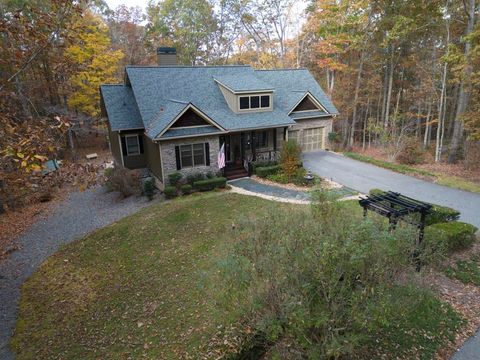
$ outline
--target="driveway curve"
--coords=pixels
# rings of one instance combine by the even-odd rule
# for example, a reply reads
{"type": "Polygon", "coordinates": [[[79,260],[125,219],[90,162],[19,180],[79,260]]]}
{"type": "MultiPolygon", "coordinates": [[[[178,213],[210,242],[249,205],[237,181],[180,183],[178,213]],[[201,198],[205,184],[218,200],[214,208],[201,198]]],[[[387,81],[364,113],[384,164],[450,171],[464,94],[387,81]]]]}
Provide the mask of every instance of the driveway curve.
{"type": "Polygon", "coordinates": [[[398,192],[410,197],[423,201],[453,208],[461,212],[460,220],[474,225],[480,228],[480,194],[473,193],[443,186],[401,174],[366,163],[351,159],[335,153],[323,151],[302,154],[304,167],[322,177],[327,178],[363,193],[368,193],[371,189],[376,188],[398,192]]]}
{"type": "Polygon", "coordinates": [[[105,188],[96,188],[81,192],[74,192],[69,194],[66,199],[54,207],[47,218],[34,224],[23,234],[19,237],[18,242],[20,249],[11,254],[8,258],[0,261],[0,360],[10,360],[15,358],[9,347],[9,342],[16,322],[21,285],[37,268],[45,259],[56,252],[59,247],[91,232],[114,222],[162,199],[158,197],[153,202],[149,202],[144,196],[140,198],[132,196],[126,199],[120,200],[117,193],[107,192],[105,188]]]}

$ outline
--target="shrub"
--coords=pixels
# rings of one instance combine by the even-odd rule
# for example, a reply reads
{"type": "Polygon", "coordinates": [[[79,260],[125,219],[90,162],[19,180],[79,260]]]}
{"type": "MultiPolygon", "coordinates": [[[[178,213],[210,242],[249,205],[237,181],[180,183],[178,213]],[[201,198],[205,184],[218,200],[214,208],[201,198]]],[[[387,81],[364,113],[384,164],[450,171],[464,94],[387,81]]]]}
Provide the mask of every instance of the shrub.
{"type": "Polygon", "coordinates": [[[110,168],[106,168],[104,171],[104,176],[107,178],[109,178],[112,174],[114,172],[115,168],[111,167],[110,168]]]}
{"type": "Polygon", "coordinates": [[[333,144],[334,143],[339,143],[341,140],[340,135],[338,133],[334,132],[329,132],[328,135],[328,141],[333,144]]]}
{"type": "Polygon", "coordinates": [[[282,168],[278,165],[272,165],[274,166],[263,167],[259,167],[256,169],[256,173],[258,177],[264,178],[268,176],[269,175],[273,175],[278,173],[281,169],[282,168]]]}
{"type": "Polygon", "coordinates": [[[182,174],[178,172],[175,172],[168,175],[169,183],[171,186],[175,186],[176,187],[179,185],[180,181],[182,178],[182,174]]]}
{"type": "MultiPolygon", "coordinates": [[[[317,197],[313,213],[306,210],[283,210],[273,206],[266,217],[250,219],[236,227],[231,253],[220,262],[220,278],[224,281],[225,289],[221,296],[222,304],[233,311],[239,312],[254,334],[265,334],[267,351],[280,347],[291,350],[297,358],[330,359],[356,358],[360,353],[362,358],[375,358],[380,354],[388,353],[391,358],[409,357],[420,340],[428,358],[456,330],[460,320],[449,306],[436,299],[430,292],[396,282],[395,279],[409,268],[413,231],[404,227],[390,233],[387,224],[357,217],[346,207],[332,200],[326,192],[317,197]],[[413,338],[404,334],[412,333],[429,333],[425,339],[413,338]]],[[[290,358],[286,353],[278,358],[290,358]]]]}
{"type": "Polygon", "coordinates": [[[287,140],[289,141],[284,142],[281,153],[281,160],[280,164],[282,169],[282,172],[290,178],[294,175],[299,163],[301,163],[300,155],[301,153],[301,149],[297,142],[292,140],[287,140]]]}
{"type": "Polygon", "coordinates": [[[185,195],[191,194],[193,189],[192,187],[193,186],[189,184],[185,184],[183,185],[182,185],[180,189],[181,189],[182,194],[185,195]]]}
{"type": "Polygon", "coordinates": [[[178,196],[177,188],[174,186],[166,186],[164,189],[164,193],[167,199],[169,199],[174,198],[178,196]]]}
{"type": "Polygon", "coordinates": [[[215,177],[215,174],[212,172],[208,172],[206,175],[207,180],[208,179],[211,179],[215,177]]]}
{"type": "Polygon", "coordinates": [[[272,161],[263,160],[259,161],[256,161],[252,163],[252,167],[253,173],[257,174],[256,173],[256,169],[260,167],[268,167],[278,165],[278,162],[276,161],[272,161]]]}
{"type": "Polygon", "coordinates": [[[434,224],[425,228],[425,240],[428,245],[434,248],[438,248],[448,252],[452,252],[468,248],[475,240],[475,234],[478,229],[473,225],[457,221],[453,221],[449,222],[434,224]]]}
{"type": "MultiPolygon", "coordinates": [[[[460,212],[454,209],[434,204],[430,204],[432,205],[431,213],[426,217],[426,225],[428,226],[433,224],[454,221],[459,220],[460,212]]],[[[371,189],[369,193],[371,195],[382,195],[385,191],[378,189],[371,189]]]]}
{"type": "Polygon", "coordinates": [[[314,182],[307,182],[306,178],[305,180],[306,171],[307,170],[302,167],[299,167],[296,171],[292,179],[292,181],[295,185],[300,186],[314,185],[314,182]]]}
{"type": "Polygon", "coordinates": [[[426,221],[427,225],[433,225],[433,224],[449,222],[458,220],[460,216],[460,212],[454,209],[447,207],[432,204],[433,206],[431,212],[427,217],[426,221]]]}
{"type": "Polygon", "coordinates": [[[154,178],[149,178],[143,182],[143,191],[149,200],[152,200],[155,192],[155,182],[154,178]]]}
{"type": "Polygon", "coordinates": [[[280,172],[278,173],[270,175],[269,176],[268,174],[266,178],[271,181],[283,184],[285,184],[289,183],[289,181],[288,177],[284,174],[280,172]]]}
{"type": "Polygon", "coordinates": [[[376,188],[369,190],[369,195],[376,196],[381,195],[385,193],[385,191],[377,188],[376,188]]]}
{"type": "Polygon", "coordinates": [[[406,139],[403,145],[401,150],[395,159],[400,163],[409,165],[422,163],[424,160],[424,155],[425,157],[424,151],[421,145],[417,139],[413,137],[409,137],[411,138],[406,139]]]}
{"type": "Polygon", "coordinates": [[[202,173],[198,172],[196,173],[190,174],[186,177],[187,183],[193,186],[193,184],[197,181],[199,181],[204,179],[204,175],[202,173]]]}
{"type": "Polygon", "coordinates": [[[108,175],[106,183],[107,187],[110,191],[117,191],[125,198],[132,195],[140,195],[142,192],[142,183],[140,178],[140,174],[138,171],[118,167],[120,168],[115,168],[111,171],[107,172],[108,175]]]}
{"type": "Polygon", "coordinates": [[[207,191],[212,190],[218,188],[225,188],[227,179],[223,177],[215,177],[215,178],[197,181],[195,182],[193,187],[198,190],[201,191],[207,191]]]}

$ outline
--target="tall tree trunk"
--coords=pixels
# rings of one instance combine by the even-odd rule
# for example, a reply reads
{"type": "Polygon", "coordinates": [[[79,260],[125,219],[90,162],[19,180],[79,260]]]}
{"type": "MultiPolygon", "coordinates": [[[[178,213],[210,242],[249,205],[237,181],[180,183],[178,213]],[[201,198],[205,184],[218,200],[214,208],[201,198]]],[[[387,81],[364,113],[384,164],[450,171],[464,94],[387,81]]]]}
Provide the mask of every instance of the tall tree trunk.
{"type": "Polygon", "coordinates": [[[364,49],[362,49],[360,57],[360,62],[357,75],[355,90],[354,96],[353,111],[352,119],[351,132],[349,141],[349,145],[353,146],[354,140],[355,128],[357,113],[357,107],[360,88],[361,82],[365,56],[364,49]]]}
{"type": "Polygon", "coordinates": [[[424,139],[424,148],[427,148],[429,144],[431,133],[431,126],[430,121],[432,106],[431,100],[429,97],[428,102],[427,113],[425,130],[424,139]]]}
{"type": "Polygon", "coordinates": [[[389,69],[388,82],[388,89],[386,103],[385,109],[384,126],[386,129],[389,125],[389,118],[390,106],[392,91],[393,84],[394,64],[394,52],[392,47],[391,52],[389,69]]]}
{"type": "MultiPolygon", "coordinates": [[[[467,60],[467,63],[461,80],[458,98],[457,109],[455,116],[453,134],[448,161],[450,163],[455,163],[458,159],[460,147],[463,138],[463,123],[461,118],[467,109],[470,97],[470,79],[472,72],[472,64],[470,56],[471,46],[471,41],[468,37],[465,41],[465,47],[464,54],[467,60]]],[[[469,35],[473,32],[475,21],[475,0],[468,0],[468,5],[465,1],[464,3],[468,17],[467,26],[465,36],[469,35]]]]}
{"type": "Polygon", "coordinates": [[[419,100],[417,106],[416,129],[415,127],[415,137],[418,139],[421,135],[421,122],[423,107],[422,109],[423,104],[422,104],[421,100],[419,100]]]}
{"type": "MultiPolygon", "coordinates": [[[[448,65],[446,61],[443,68],[441,93],[439,102],[438,113],[438,122],[436,138],[435,162],[440,162],[442,154],[443,146],[443,141],[445,130],[445,124],[446,102],[446,84],[448,65]]],[[[448,58],[449,52],[450,34],[449,17],[450,16],[446,16],[446,31],[447,35],[446,40],[446,55],[448,58]]],[[[449,0],[446,0],[446,14],[449,15],[448,10],[449,0]]]]}
{"type": "Polygon", "coordinates": [[[458,84],[454,84],[453,87],[450,104],[448,113],[447,117],[448,121],[448,125],[446,129],[448,138],[451,139],[453,135],[454,116],[455,116],[457,104],[459,88],[458,84]]]}
{"type": "Polygon", "coordinates": [[[368,117],[370,109],[370,98],[368,95],[367,101],[367,105],[365,111],[365,115],[363,127],[362,142],[362,149],[365,150],[366,142],[367,125],[368,121],[368,117]]]}

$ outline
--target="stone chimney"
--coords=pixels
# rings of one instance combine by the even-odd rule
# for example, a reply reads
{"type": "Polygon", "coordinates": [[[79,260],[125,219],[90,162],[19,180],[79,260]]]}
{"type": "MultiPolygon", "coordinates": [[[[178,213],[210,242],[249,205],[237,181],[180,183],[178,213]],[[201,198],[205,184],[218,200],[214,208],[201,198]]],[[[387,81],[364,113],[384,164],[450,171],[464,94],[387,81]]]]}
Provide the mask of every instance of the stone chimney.
{"type": "Polygon", "coordinates": [[[173,66],[177,65],[176,50],[176,48],[172,47],[161,47],[157,48],[157,57],[158,65],[161,66],[173,66]]]}

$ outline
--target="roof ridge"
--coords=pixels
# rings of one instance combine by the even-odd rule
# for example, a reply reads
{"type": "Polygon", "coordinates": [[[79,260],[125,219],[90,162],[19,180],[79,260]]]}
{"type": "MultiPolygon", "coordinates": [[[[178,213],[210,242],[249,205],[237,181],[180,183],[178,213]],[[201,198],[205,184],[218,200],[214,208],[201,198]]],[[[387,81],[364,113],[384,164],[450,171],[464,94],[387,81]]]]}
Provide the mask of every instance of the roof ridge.
{"type": "Polygon", "coordinates": [[[254,69],[254,71],[283,71],[300,70],[309,70],[305,67],[301,67],[299,68],[287,68],[269,69],[254,69]]]}
{"type": "Polygon", "coordinates": [[[174,99],[167,99],[165,100],[177,103],[186,104],[186,105],[190,103],[189,101],[186,101],[174,99]]]}
{"type": "Polygon", "coordinates": [[[125,68],[160,68],[164,69],[173,68],[222,68],[233,68],[237,67],[248,68],[246,67],[251,68],[251,66],[249,65],[199,65],[197,66],[183,65],[163,66],[155,65],[126,65],[125,68]]]}

